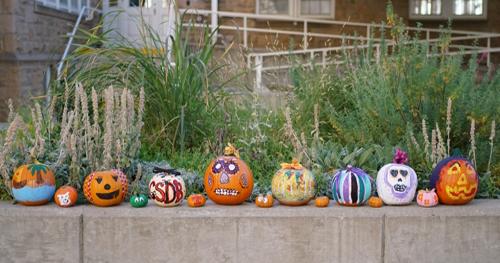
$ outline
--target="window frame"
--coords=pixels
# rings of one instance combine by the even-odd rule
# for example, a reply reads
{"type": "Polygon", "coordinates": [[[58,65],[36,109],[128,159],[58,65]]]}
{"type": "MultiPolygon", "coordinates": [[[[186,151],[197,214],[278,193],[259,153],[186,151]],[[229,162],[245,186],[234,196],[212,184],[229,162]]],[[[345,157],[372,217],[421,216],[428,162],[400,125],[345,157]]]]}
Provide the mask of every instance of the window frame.
{"type": "Polygon", "coordinates": [[[331,10],[330,11],[330,15],[301,15],[301,1],[303,0],[288,0],[288,13],[286,14],[271,14],[263,13],[260,9],[260,2],[263,0],[257,0],[255,1],[256,5],[256,14],[265,15],[281,15],[294,17],[301,18],[306,18],[327,19],[334,19],[335,17],[335,6],[336,0],[329,0],[331,4],[330,6],[331,10]]]}
{"type": "Polygon", "coordinates": [[[46,8],[60,12],[68,14],[77,15],[81,12],[81,9],[85,7],[90,8],[91,2],[91,0],[67,0],[67,6],[61,6],[59,3],[60,0],[51,1],[47,0],[37,0],[35,1],[36,7],[41,7],[46,8]],[[72,8],[74,3],[76,3],[76,9],[72,8]]]}
{"type": "Polygon", "coordinates": [[[453,20],[470,20],[472,21],[477,20],[487,20],[488,4],[488,0],[483,0],[483,15],[455,15],[454,10],[455,0],[442,0],[441,7],[441,15],[426,15],[414,14],[413,11],[415,9],[415,5],[414,0],[409,0],[409,20],[447,20],[451,18],[453,20]]]}

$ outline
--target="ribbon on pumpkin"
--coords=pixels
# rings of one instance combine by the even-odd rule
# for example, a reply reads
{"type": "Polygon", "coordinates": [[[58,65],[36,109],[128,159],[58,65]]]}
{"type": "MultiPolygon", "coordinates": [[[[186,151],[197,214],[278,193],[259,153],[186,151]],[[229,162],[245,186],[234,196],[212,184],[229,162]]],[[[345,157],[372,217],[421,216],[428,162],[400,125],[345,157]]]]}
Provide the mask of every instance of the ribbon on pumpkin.
{"type": "Polygon", "coordinates": [[[239,159],[240,159],[239,150],[234,146],[230,143],[228,143],[228,147],[227,145],[224,149],[224,155],[227,156],[234,156],[239,159]]]}
{"type": "Polygon", "coordinates": [[[295,157],[292,161],[292,163],[281,163],[281,168],[284,169],[290,169],[299,170],[303,169],[303,167],[298,161],[295,157]]]}
{"type": "Polygon", "coordinates": [[[182,174],[175,169],[169,169],[158,167],[155,166],[153,169],[153,173],[161,173],[161,172],[169,174],[178,176],[182,174]]]}

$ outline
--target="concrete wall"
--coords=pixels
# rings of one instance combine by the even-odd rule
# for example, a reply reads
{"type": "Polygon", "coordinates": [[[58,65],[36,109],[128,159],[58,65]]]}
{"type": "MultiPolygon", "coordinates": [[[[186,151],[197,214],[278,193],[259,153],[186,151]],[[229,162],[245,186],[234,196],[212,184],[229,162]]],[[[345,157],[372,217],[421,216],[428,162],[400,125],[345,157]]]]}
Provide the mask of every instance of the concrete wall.
{"type": "Polygon", "coordinates": [[[351,208],[330,204],[329,208],[276,206],[270,209],[257,208],[252,203],[239,206],[219,206],[209,203],[203,208],[188,208],[185,203],[178,208],[160,208],[150,202],[148,207],[140,209],[131,208],[129,204],[108,208],[81,206],[65,209],[50,205],[38,207],[24,207],[0,201],[0,262],[7,262],[396,262],[497,262],[500,257],[500,200],[476,200],[465,206],[441,206],[434,208],[421,208],[414,205],[405,207],[385,207],[378,209],[367,207],[351,208]]]}

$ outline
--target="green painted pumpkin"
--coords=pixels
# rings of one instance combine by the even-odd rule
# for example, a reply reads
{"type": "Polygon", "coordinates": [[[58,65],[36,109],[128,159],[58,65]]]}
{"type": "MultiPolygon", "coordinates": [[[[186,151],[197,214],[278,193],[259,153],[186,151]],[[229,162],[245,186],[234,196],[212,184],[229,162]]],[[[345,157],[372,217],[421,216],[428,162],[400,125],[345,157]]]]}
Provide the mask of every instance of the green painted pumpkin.
{"type": "Polygon", "coordinates": [[[132,207],[139,208],[147,206],[148,202],[148,196],[144,194],[135,194],[137,195],[132,195],[130,198],[130,203],[132,207]]]}

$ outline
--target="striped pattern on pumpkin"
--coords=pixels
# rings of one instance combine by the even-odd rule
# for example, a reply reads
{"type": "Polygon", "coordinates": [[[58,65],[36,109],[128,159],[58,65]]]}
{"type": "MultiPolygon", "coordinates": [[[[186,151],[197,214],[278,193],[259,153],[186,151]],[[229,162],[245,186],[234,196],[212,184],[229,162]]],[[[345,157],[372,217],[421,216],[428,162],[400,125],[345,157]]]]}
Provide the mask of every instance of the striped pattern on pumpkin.
{"type": "Polygon", "coordinates": [[[337,172],[334,176],[331,187],[332,187],[332,191],[333,199],[339,203],[340,205],[355,206],[361,205],[367,201],[371,195],[372,188],[371,181],[371,177],[365,172],[361,169],[349,166],[348,166],[346,170],[341,170],[337,172]]]}

